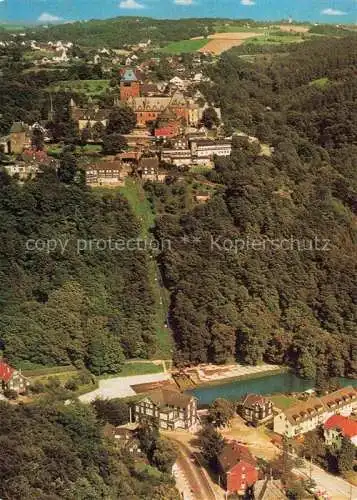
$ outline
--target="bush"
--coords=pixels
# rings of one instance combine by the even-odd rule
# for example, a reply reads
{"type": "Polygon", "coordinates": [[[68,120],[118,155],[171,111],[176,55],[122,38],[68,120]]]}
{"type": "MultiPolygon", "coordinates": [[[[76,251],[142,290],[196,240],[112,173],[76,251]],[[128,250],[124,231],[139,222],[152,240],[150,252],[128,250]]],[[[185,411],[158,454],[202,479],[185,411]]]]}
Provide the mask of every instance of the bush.
{"type": "Polygon", "coordinates": [[[15,390],[9,389],[8,389],[4,391],[4,396],[8,399],[12,400],[16,400],[18,398],[18,394],[15,390]]]}
{"type": "Polygon", "coordinates": [[[32,394],[37,394],[41,393],[45,391],[45,385],[39,381],[35,381],[29,388],[30,392],[34,393],[32,394]]]}

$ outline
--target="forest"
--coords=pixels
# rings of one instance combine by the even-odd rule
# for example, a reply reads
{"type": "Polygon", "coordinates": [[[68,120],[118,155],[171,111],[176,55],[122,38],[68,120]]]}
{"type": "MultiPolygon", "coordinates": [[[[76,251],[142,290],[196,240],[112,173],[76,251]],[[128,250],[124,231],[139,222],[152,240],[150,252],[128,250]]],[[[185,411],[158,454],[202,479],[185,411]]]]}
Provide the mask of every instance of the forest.
{"type": "Polygon", "coordinates": [[[173,240],[172,249],[165,249],[159,257],[166,284],[172,295],[170,323],[174,330],[177,347],[175,357],[176,364],[209,362],[222,363],[232,360],[253,364],[263,361],[289,365],[301,376],[309,378],[344,376],[355,376],[357,367],[357,254],[356,249],[357,165],[357,45],[353,37],[309,42],[295,46],[292,53],[257,59],[254,64],[239,57],[239,48],[222,55],[219,63],[208,70],[213,83],[205,83],[201,89],[210,101],[222,107],[227,133],[239,130],[255,136],[272,146],[272,155],[262,155],[258,145],[238,136],[233,139],[233,153],[230,159],[216,159],[215,169],[208,174],[210,180],[225,187],[205,204],[192,209],[162,214],[157,222],[156,236],[173,240]]]}
{"type": "Polygon", "coordinates": [[[139,249],[130,249],[123,245],[118,249],[105,242],[134,240],[140,236],[140,227],[125,198],[120,193],[98,195],[83,185],[80,174],[70,183],[60,168],[63,181],[52,168],[22,185],[4,173],[0,173],[0,231],[2,244],[0,250],[0,331],[1,347],[6,358],[16,365],[23,360],[42,365],[61,365],[72,364],[79,368],[86,366],[95,374],[119,372],[125,357],[150,357],[155,351],[155,332],[152,325],[154,302],[148,276],[148,254],[139,249]]]}
{"type": "Polygon", "coordinates": [[[70,500],[127,499],[178,500],[179,496],[171,476],[167,471],[175,459],[175,451],[166,440],[158,437],[153,430],[143,428],[138,430],[138,438],[146,452],[134,455],[125,448],[121,448],[105,436],[104,427],[106,420],[103,416],[103,411],[76,403],[66,406],[60,403],[19,405],[14,406],[0,401],[0,473],[1,477],[0,490],[1,498],[5,500],[47,500],[66,499],[70,500]],[[153,457],[149,454],[154,446],[153,457]]]}
{"type": "MultiPolygon", "coordinates": [[[[49,27],[45,27],[37,28],[35,32],[36,40],[45,42],[53,40],[62,40],[71,41],[86,47],[111,48],[124,47],[149,40],[158,43],[187,39],[198,36],[202,36],[214,32],[215,19],[190,19],[168,20],[160,20],[147,17],[123,17],[104,20],[77,21],[79,22],[54,25],[49,27]]],[[[28,38],[32,40],[34,30],[28,33],[28,38]]]]}

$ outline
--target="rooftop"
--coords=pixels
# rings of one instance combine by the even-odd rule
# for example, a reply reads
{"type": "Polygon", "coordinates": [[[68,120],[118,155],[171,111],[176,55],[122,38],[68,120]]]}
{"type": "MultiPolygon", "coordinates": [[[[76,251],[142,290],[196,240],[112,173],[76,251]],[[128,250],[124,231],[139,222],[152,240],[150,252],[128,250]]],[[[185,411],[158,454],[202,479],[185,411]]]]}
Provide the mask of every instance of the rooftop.
{"type": "Polygon", "coordinates": [[[243,461],[255,467],[256,466],[256,462],[253,456],[247,447],[241,444],[236,441],[231,441],[226,444],[223,449],[219,457],[219,462],[223,470],[226,472],[232,469],[239,462],[243,461]]]}
{"type": "Polygon", "coordinates": [[[336,430],[340,430],[342,434],[346,437],[353,438],[351,437],[357,436],[357,422],[341,415],[334,415],[328,419],[324,424],[324,428],[330,430],[334,429],[336,430]]]}
{"type": "Polygon", "coordinates": [[[192,396],[186,395],[174,390],[161,389],[159,390],[152,391],[148,393],[148,398],[156,405],[160,407],[172,406],[181,408],[185,409],[192,400],[192,396]]]}

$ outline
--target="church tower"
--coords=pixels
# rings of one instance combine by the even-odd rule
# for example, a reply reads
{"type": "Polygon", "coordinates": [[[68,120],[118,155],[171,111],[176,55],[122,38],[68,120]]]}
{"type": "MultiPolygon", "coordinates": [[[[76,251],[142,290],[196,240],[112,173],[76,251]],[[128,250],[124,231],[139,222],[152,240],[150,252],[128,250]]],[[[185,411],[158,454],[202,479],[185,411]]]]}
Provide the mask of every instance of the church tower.
{"type": "Polygon", "coordinates": [[[120,84],[120,101],[127,101],[131,97],[140,97],[141,93],[141,85],[134,70],[129,68],[125,68],[122,72],[120,84]]]}

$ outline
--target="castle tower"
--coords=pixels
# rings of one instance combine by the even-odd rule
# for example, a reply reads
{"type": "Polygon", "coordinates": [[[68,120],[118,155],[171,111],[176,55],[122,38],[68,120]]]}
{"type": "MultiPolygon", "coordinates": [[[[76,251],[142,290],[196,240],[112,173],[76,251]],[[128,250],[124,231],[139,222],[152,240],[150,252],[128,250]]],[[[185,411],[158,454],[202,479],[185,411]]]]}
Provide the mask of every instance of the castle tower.
{"type": "Polygon", "coordinates": [[[140,82],[137,77],[133,69],[127,68],[122,71],[120,85],[120,101],[127,101],[131,97],[140,97],[141,91],[141,87],[140,82]]]}

